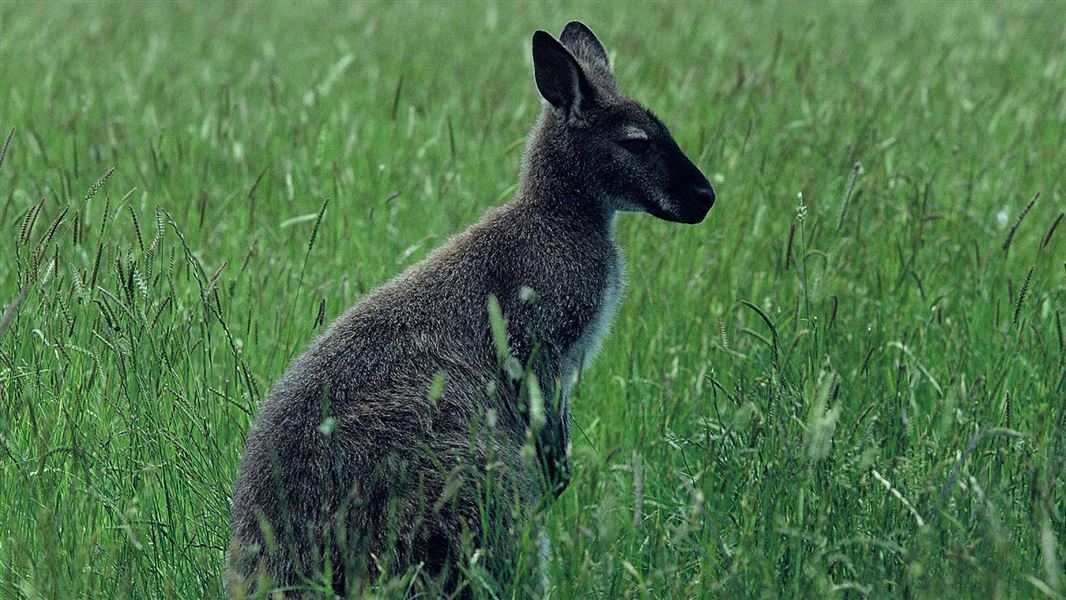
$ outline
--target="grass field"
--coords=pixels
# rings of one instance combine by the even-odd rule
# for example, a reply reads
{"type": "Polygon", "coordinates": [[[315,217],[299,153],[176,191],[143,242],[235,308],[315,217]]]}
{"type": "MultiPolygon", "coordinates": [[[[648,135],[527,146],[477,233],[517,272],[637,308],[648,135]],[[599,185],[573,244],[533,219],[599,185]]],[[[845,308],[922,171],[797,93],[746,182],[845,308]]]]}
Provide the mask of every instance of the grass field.
{"type": "Polygon", "coordinates": [[[0,171],[0,305],[27,293],[0,345],[0,598],[213,598],[221,596],[231,488],[249,422],[275,377],[328,320],[513,193],[524,137],[540,106],[529,63],[529,34],[581,17],[605,40],[623,88],[655,110],[714,183],[720,199],[704,224],[686,228],[637,214],[620,219],[619,236],[628,258],[629,292],[605,349],[575,391],[574,482],[548,514],[553,598],[884,597],[1062,598],[1066,592],[1066,222],[1066,12],[1060,4],[504,4],[185,4],[3,2],[0,6],[0,137],[14,129],[0,171]]]}

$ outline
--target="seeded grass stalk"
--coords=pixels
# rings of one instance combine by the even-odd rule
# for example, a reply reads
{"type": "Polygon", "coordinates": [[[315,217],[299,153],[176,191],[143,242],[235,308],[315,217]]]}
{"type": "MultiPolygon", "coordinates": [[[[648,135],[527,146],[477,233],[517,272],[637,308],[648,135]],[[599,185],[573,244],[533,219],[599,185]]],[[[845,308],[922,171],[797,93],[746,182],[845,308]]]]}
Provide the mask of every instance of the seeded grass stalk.
{"type": "MultiPolygon", "coordinates": [[[[1066,238],[1062,234],[1066,118],[1061,8],[1054,4],[666,4],[650,12],[637,4],[312,5],[1,4],[0,9],[0,132],[0,305],[0,598],[214,598],[223,595],[230,492],[245,434],[261,397],[295,354],[338,313],[513,192],[522,141],[540,106],[522,49],[536,27],[558,32],[569,19],[582,19],[619,48],[615,66],[621,84],[663,116],[715,185],[719,200],[704,224],[687,229],[627,214],[616,225],[628,259],[628,295],[602,352],[574,389],[574,482],[540,517],[551,544],[548,569],[553,598],[905,597],[1062,598],[1066,583],[1066,353],[1066,238]],[[796,193],[802,189],[806,215],[796,223],[796,193]]],[[[475,597],[516,598],[526,593],[487,579],[473,538],[465,567],[475,597]]],[[[418,588],[417,573],[367,584],[366,593],[398,596],[418,588]]],[[[535,530],[517,532],[528,565],[539,559],[535,530]]]]}

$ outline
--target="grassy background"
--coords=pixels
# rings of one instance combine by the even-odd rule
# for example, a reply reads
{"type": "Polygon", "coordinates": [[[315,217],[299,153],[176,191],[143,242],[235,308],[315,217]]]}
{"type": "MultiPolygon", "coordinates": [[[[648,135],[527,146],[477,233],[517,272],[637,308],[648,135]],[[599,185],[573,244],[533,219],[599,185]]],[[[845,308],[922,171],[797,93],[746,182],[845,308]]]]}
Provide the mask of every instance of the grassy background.
{"type": "Polygon", "coordinates": [[[629,294],[606,347],[575,393],[575,480],[549,514],[554,597],[1063,597],[1066,548],[1066,353],[1062,322],[1066,301],[1066,186],[1066,25],[1061,4],[642,4],[223,5],[0,3],[0,135],[15,130],[0,170],[0,303],[9,304],[28,281],[28,295],[0,344],[0,597],[219,597],[232,482],[251,415],[275,378],[322,324],[513,192],[522,144],[539,106],[529,62],[529,33],[584,18],[608,45],[622,87],[657,112],[716,185],[720,201],[701,226],[682,227],[635,214],[619,221],[629,264],[629,294]]]}

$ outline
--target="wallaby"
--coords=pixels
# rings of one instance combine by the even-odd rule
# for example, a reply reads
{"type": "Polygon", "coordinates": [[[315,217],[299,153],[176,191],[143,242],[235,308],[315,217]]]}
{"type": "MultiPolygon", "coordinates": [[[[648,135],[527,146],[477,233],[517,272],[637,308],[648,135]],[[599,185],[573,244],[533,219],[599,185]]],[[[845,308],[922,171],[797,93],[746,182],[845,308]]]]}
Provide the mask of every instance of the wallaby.
{"type": "Polygon", "coordinates": [[[411,573],[449,593],[470,593],[462,570],[475,562],[498,581],[516,581],[533,573],[514,572],[518,530],[567,485],[570,473],[569,392],[583,363],[595,353],[623,293],[623,258],[612,234],[615,217],[620,211],[643,211],[672,222],[700,223],[716,199],[710,183],[684,154],[659,118],[618,90],[604,46],[584,24],[571,21],[558,40],[541,30],[532,37],[535,83],[546,103],[528,140],[515,197],[386,284],[368,294],[330,325],[285,372],[261,407],[250,432],[235,487],[227,579],[232,596],[278,590],[289,597],[369,592],[380,575],[411,573]]]}

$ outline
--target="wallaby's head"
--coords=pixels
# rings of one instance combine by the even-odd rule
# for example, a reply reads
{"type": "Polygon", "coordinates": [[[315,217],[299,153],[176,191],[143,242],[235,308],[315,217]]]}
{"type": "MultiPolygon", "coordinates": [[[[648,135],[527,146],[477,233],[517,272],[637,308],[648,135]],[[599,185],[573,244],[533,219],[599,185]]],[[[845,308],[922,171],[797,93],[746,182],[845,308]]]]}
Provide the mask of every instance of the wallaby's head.
{"type": "Polygon", "coordinates": [[[648,110],[619,91],[606,52],[597,37],[581,22],[570,22],[557,40],[544,31],[536,31],[531,39],[536,85],[547,106],[530,152],[552,157],[557,171],[563,170],[574,187],[584,192],[584,201],[601,203],[604,210],[644,211],[666,220],[687,223],[700,223],[714,202],[715,193],[704,175],[681,150],[664,124],[648,110]]]}

